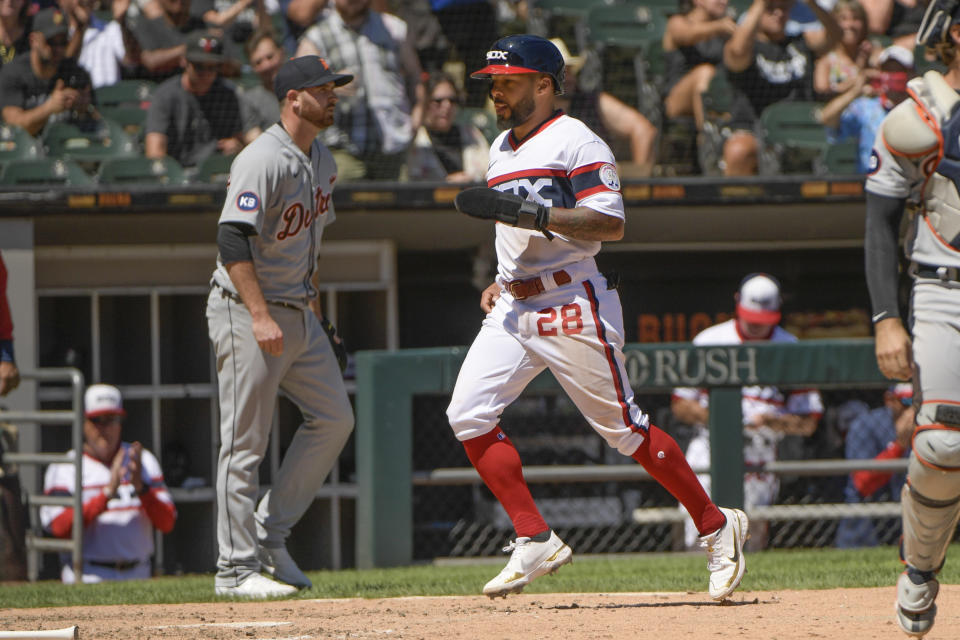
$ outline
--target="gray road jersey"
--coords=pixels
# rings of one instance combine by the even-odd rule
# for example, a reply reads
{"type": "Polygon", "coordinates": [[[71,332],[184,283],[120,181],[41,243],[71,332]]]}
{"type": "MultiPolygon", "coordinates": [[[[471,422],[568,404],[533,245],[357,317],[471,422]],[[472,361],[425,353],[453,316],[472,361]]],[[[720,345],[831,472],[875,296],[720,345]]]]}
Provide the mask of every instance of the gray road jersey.
{"type": "MultiPolygon", "coordinates": [[[[918,157],[908,157],[893,154],[884,142],[881,124],[872,150],[870,172],[867,176],[864,190],[879,195],[894,198],[906,198],[909,203],[921,203],[925,209],[935,202],[928,190],[932,183],[928,180],[923,168],[929,165],[937,155],[937,151],[918,157]]],[[[904,244],[904,253],[908,259],[935,266],[960,266],[960,253],[939,238],[921,210],[911,218],[904,244]]]]}
{"type": "MultiPolygon", "coordinates": [[[[276,123],[242,151],[232,163],[226,198],[219,223],[240,222],[252,225],[259,234],[251,237],[252,254],[258,281],[266,299],[302,304],[318,294],[310,281],[317,267],[318,252],[324,227],[336,218],[331,197],[337,173],[336,164],[329,150],[318,141],[314,141],[308,158],[294,143],[287,132],[276,123]]],[[[236,291],[219,255],[213,280],[232,293],[236,291]]]]}

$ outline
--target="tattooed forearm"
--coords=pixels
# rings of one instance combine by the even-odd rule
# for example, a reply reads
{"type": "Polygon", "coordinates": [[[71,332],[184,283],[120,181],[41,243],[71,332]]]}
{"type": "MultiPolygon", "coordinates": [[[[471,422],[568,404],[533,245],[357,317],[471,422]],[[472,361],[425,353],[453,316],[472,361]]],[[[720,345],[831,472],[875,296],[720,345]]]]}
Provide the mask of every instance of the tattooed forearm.
{"type": "Polygon", "coordinates": [[[561,234],[567,237],[582,240],[614,241],[623,238],[624,221],[619,218],[601,213],[587,207],[579,207],[572,209],[552,208],[550,212],[548,228],[552,232],[561,234]]]}

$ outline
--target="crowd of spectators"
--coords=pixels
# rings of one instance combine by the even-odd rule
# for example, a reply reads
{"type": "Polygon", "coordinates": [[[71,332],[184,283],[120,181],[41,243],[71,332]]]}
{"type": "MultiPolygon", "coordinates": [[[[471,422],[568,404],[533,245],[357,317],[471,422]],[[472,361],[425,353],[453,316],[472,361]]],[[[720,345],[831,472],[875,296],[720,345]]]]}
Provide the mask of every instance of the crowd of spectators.
{"type": "MultiPolygon", "coordinates": [[[[96,90],[133,79],[147,82],[152,92],[139,104],[145,113],[138,148],[147,157],[168,156],[190,169],[210,154],[232,155],[277,119],[271,84],[280,61],[292,55],[317,54],[358,80],[340,91],[335,124],[322,134],[337,158],[341,179],[477,181],[467,156],[478,130],[465,125],[476,112],[490,109],[485,83],[469,80],[469,71],[481,67],[486,46],[509,30],[526,27],[537,2],[520,0],[53,0],[0,0],[0,111],[4,124],[18,126],[42,141],[50,122],[111,118],[97,112],[96,90]]],[[[636,77],[652,86],[660,104],[634,99],[638,88],[603,83],[612,64],[602,42],[581,38],[583,24],[555,40],[569,61],[564,109],[600,130],[616,152],[624,178],[663,175],[674,149],[660,143],[665,123],[688,121],[697,146],[714,148],[713,156],[699,154],[692,171],[735,176],[775,170],[778,162],[765,163],[765,155],[784,152],[767,144],[760,118],[766,108],[781,102],[802,101],[823,107],[810,111],[827,129],[832,143],[847,140],[869,150],[878,117],[904,96],[903,85],[923,60],[912,42],[925,6],[916,0],[738,0],[678,0],[677,7],[649,9],[662,15],[662,41],[639,52],[648,72],[636,77]],[[720,91],[729,103],[721,113],[705,106],[704,96],[720,91]],[[595,63],[582,75],[585,58],[595,63]]],[[[479,128],[488,143],[491,130],[479,128]]]]}

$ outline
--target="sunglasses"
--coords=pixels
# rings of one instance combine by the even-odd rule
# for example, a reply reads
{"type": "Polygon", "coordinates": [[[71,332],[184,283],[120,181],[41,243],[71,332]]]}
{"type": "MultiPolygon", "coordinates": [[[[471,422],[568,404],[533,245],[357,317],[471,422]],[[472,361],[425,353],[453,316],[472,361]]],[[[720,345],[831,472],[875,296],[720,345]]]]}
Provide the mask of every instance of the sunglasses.
{"type": "Polygon", "coordinates": [[[122,416],[118,415],[103,415],[89,418],[89,419],[94,425],[102,427],[114,424],[121,424],[123,420],[122,416]]]}
{"type": "Polygon", "coordinates": [[[451,104],[456,105],[460,105],[460,100],[455,97],[439,97],[437,98],[432,98],[431,103],[439,105],[445,102],[449,102],[451,104]]]}
{"type": "Polygon", "coordinates": [[[213,73],[219,71],[220,65],[216,63],[206,63],[202,64],[196,63],[191,63],[197,72],[202,73],[213,73]]]}

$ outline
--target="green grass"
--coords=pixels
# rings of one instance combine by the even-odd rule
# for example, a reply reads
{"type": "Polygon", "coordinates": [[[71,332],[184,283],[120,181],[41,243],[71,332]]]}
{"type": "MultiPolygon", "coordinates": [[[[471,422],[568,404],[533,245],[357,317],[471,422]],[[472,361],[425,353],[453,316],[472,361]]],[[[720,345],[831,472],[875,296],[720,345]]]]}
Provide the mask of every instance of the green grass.
{"type": "MultiPolygon", "coordinates": [[[[740,590],[820,589],[850,587],[892,587],[901,569],[894,546],[856,550],[778,550],[747,554],[748,569],[740,590]]],[[[707,578],[705,556],[700,554],[679,553],[578,557],[555,575],[542,578],[525,589],[527,593],[565,592],[706,591],[707,578]]],[[[315,586],[299,594],[299,598],[333,598],[346,597],[381,598],[402,596],[477,595],[485,582],[499,570],[499,564],[483,563],[448,566],[421,565],[388,569],[325,571],[308,572],[315,586]]],[[[8,608],[86,605],[170,603],[214,601],[212,575],[189,575],[134,582],[68,586],[56,582],[0,584],[0,604],[8,608]]],[[[960,583],[960,567],[948,563],[939,577],[943,583],[960,583]]],[[[954,549],[951,555],[956,558],[960,550],[954,549]]]]}

